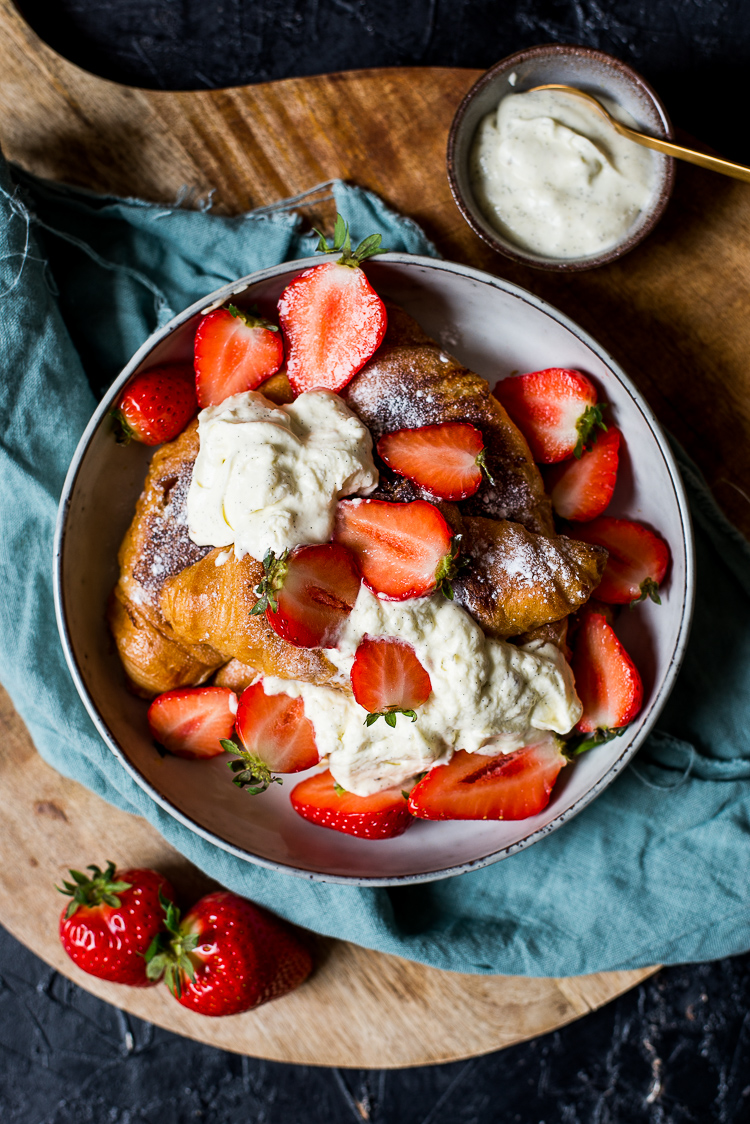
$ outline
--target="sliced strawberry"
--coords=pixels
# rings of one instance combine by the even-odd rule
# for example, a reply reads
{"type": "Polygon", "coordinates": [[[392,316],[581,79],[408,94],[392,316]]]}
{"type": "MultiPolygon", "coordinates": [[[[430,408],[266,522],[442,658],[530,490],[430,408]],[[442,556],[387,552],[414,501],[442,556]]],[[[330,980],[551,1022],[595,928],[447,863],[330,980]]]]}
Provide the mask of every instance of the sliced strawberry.
{"type": "Polygon", "coordinates": [[[432,690],[430,678],[410,644],[393,637],[371,638],[366,636],[358,646],[351,672],[351,685],[356,702],[369,712],[366,722],[368,726],[383,715],[387,724],[393,728],[396,724],[396,715],[400,713],[416,721],[415,708],[425,703],[432,690]]]}
{"type": "Polygon", "coordinates": [[[483,468],[488,477],[484,456],[484,441],[481,432],[469,423],[446,423],[411,429],[404,429],[382,436],[377,443],[377,452],[393,471],[411,480],[436,498],[455,501],[467,498],[477,491],[481,482],[483,468]]]}
{"type": "Polygon", "coordinates": [[[611,426],[590,449],[586,450],[578,460],[572,460],[556,466],[545,474],[545,484],[554,509],[561,517],[575,521],[589,521],[601,515],[610,502],[616,483],[621,435],[617,427],[611,426]]]}
{"type": "Polygon", "coordinates": [[[291,792],[291,802],[294,810],[303,818],[315,824],[348,834],[369,839],[386,839],[401,835],[413,822],[404,793],[398,789],[389,789],[364,798],[345,791],[335,783],[330,771],[326,771],[301,781],[291,792]]]}
{"type": "Polygon", "coordinates": [[[334,540],[350,548],[355,556],[365,584],[375,593],[393,601],[427,595],[440,587],[451,598],[450,580],[454,575],[456,553],[451,530],[440,512],[432,504],[420,500],[407,503],[355,499],[342,501],[338,504],[334,540]]]}
{"type": "Polygon", "coordinates": [[[260,681],[246,688],[240,699],[236,720],[236,729],[243,746],[225,740],[222,747],[228,752],[239,756],[228,765],[234,774],[234,784],[255,794],[266,790],[277,779],[272,773],[291,773],[305,770],[317,764],[319,759],[312,723],[305,715],[303,700],[283,694],[266,695],[260,681]]]}
{"type": "Polygon", "coordinates": [[[551,734],[539,734],[537,741],[511,754],[490,757],[459,750],[447,765],[437,765],[412,789],[409,800],[409,811],[416,817],[429,820],[466,819],[521,820],[537,814],[547,806],[554,785],[561,770],[567,762],[560,739],[551,734]]]}
{"type": "Polygon", "coordinates": [[[232,305],[211,312],[202,318],[195,335],[194,350],[195,381],[198,403],[201,408],[219,404],[229,396],[254,389],[278,371],[283,361],[283,345],[279,329],[259,316],[240,311],[232,305]]]}
{"type": "Polygon", "coordinates": [[[189,368],[174,366],[165,366],[152,369],[137,375],[128,383],[113,414],[119,440],[126,442],[132,439],[150,446],[174,440],[198,411],[193,378],[189,368]]]}
{"type": "Polygon", "coordinates": [[[660,605],[658,589],[667,571],[670,555],[667,543],[640,522],[603,516],[574,530],[571,537],[607,548],[609,556],[600,585],[596,588],[596,598],[610,604],[634,604],[649,598],[660,605]]]}
{"type": "Polygon", "coordinates": [[[238,705],[237,695],[229,689],[215,686],[206,686],[171,690],[157,697],[150,705],[147,716],[151,733],[155,740],[172,754],[189,759],[213,757],[223,752],[221,741],[230,737],[234,728],[238,705]]]}
{"type": "Polygon", "coordinates": [[[584,710],[576,729],[580,733],[605,732],[627,726],[635,717],[642,706],[643,690],[641,678],[633,662],[603,614],[592,611],[584,614],[575,636],[572,663],[576,688],[584,710]]]}
{"type": "Polygon", "coordinates": [[[289,555],[285,552],[278,559],[270,551],[264,560],[264,578],[256,589],[259,599],[251,613],[255,615],[265,611],[267,619],[278,635],[292,644],[302,647],[334,647],[339,630],[354,606],[360,587],[360,577],[354,556],[346,546],[335,543],[296,547],[289,555]]]}
{"type": "Polygon", "coordinates": [[[322,252],[342,250],[342,257],[336,262],[329,261],[306,270],[294,279],[281,295],[278,305],[279,316],[287,346],[287,372],[292,388],[298,394],[318,387],[336,391],[343,388],[370,358],[383,339],[387,323],[385,306],[361,270],[361,263],[367,258],[382,252],[380,235],[373,235],[363,241],[355,251],[351,250],[348,226],[341,217],[337,215],[333,246],[329,247],[322,235],[317,249],[322,252]]]}
{"type": "Polygon", "coordinates": [[[597,439],[596,428],[607,429],[602,419],[603,404],[597,406],[597,392],[590,380],[579,371],[554,368],[504,379],[495,388],[494,393],[527,440],[535,460],[545,464],[559,462],[573,455],[579,458],[585,448],[597,439]]]}

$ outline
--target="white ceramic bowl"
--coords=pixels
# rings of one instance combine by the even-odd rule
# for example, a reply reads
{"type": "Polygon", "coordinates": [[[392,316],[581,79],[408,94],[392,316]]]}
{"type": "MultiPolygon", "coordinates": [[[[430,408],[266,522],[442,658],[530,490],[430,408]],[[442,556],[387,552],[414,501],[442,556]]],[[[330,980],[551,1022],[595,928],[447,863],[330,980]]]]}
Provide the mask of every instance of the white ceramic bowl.
{"type": "Polygon", "coordinates": [[[233,294],[239,305],[274,298],[312,259],[264,270],[216,292],[176,317],[142,346],[105,396],[80,441],[61,498],[55,548],[55,596],[60,631],[71,673],[94,723],[120,763],[160,806],[189,828],[242,859],[314,879],[375,885],[403,884],[452,875],[497,861],[540,839],[580,811],[617,776],[647,736],[673,684],[687,640],[693,599],[693,543],[687,503],[677,468],[658,424],[633,384],[604,351],[575,324],[546,303],[510,283],[465,266],[402,254],[388,254],[366,265],[376,291],[405,307],[434,338],[492,384],[512,373],[558,366],[581,369],[593,379],[625,436],[616,491],[609,513],[640,519],[658,529],[670,545],[672,560],[660,607],[648,602],[619,618],[618,633],[640,669],[646,687],[643,711],[625,735],[590,752],[563,772],[545,812],[519,822],[418,822],[398,839],[375,842],[361,840],[309,824],[293,813],[288,794],[297,776],[255,798],[233,787],[225,757],[197,763],[157,754],[146,723],[147,704],[130,694],[105,621],[105,603],[117,579],[116,554],[143,483],[151,450],[136,444],[117,446],[108,414],[131,375],[154,364],[190,358],[200,310],[233,294]]]}

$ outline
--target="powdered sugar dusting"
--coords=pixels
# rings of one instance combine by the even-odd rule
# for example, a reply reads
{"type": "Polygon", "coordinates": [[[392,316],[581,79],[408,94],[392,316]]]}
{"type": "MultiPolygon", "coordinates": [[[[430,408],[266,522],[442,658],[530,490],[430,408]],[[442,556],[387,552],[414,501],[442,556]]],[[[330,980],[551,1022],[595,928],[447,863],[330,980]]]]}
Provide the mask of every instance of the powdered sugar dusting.
{"type": "Polygon", "coordinates": [[[146,528],[146,543],[142,554],[133,570],[133,578],[154,599],[167,579],[189,567],[206,555],[210,548],[198,546],[189,539],[187,521],[187,497],[193,470],[193,463],[189,461],[181,464],[176,474],[157,481],[157,487],[162,489],[164,500],[161,510],[148,517],[146,528]]]}

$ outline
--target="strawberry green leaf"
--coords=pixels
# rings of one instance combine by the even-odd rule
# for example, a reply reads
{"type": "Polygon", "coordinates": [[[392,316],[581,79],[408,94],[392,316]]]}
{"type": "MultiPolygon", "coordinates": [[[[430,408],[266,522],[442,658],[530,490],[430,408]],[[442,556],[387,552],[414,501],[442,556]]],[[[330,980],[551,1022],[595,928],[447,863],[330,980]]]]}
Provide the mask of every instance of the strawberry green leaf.
{"type": "Polygon", "coordinates": [[[279,332],[279,327],[266,319],[260,315],[257,305],[253,305],[250,311],[242,311],[232,304],[227,304],[226,309],[234,318],[238,319],[250,328],[261,328],[275,332],[279,332]]]}
{"type": "Polygon", "coordinates": [[[396,727],[397,714],[401,714],[406,717],[411,718],[412,722],[416,722],[418,717],[415,710],[396,707],[389,707],[382,711],[378,712],[373,712],[367,715],[364,724],[369,727],[380,718],[383,717],[387,725],[392,728],[396,727]]]}
{"type": "Polygon", "coordinates": [[[453,539],[450,552],[443,557],[438,565],[435,575],[435,590],[440,590],[448,600],[454,600],[454,594],[451,582],[457,575],[459,571],[469,565],[469,559],[459,557],[462,534],[456,534],[453,539]]]}
{"type": "Polygon", "coordinates": [[[495,486],[495,480],[490,472],[486,462],[486,449],[483,448],[478,455],[476,459],[476,463],[480,469],[485,474],[488,481],[491,485],[495,486]]]}
{"type": "Polygon", "coordinates": [[[268,550],[263,560],[264,576],[254,591],[258,600],[251,610],[250,615],[259,615],[266,612],[269,608],[273,612],[278,612],[278,593],[282,588],[288,572],[288,562],[289,550],[285,549],[278,559],[272,550],[268,550]]]}
{"type": "Polygon", "coordinates": [[[566,757],[570,760],[597,746],[608,742],[623,735],[626,731],[627,727],[619,728],[601,728],[590,734],[580,734],[566,741],[564,751],[566,757]]]}
{"type": "Polygon", "coordinates": [[[648,576],[641,584],[640,587],[641,592],[639,597],[630,602],[630,609],[645,600],[650,599],[657,605],[661,605],[661,600],[658,593],[659,584],[648,576]]]}
{"type": "Polygon", "coordinates": [[[360,263],[370,257],[380,254],[388,252],[382,245],[382,234],[376,233],[367,237],[361,242],[353,253],[353,257],[360,263]]]}
{"type": "Polygon", "coordinates": [[[337,213],[334,229],[333,242],[331,246],[322,233],[314,227],[314,232],[320,237],[316,248],[316,252],[327,253],[342,251],[342,255],[338,264],[357,268],[368,258],[388,251],[382,245],[382,235],[378,233],[373,234],[363,239],[353,252],[351,246],[349,224],[337,213]]]}
{"type": "Polygon", "coordinates": [[[228,763],[228,768],[234,773],[233,782],[237,787],[247,791],[252,795],[257,795],[266,791],[272,783],[283,784],[282,778],[273,775],[268,765],[257,755],[227,739],[221,739],[220,743],[225,752],[236,755],[236,759],[228,763]]]}
{"type": "Polygon", "coordinates": [[[608,403],[600,403],[596,405],[587,407],[575,426],[579,437],[573,454],[576,459],[580,459],[584,452],[596,439],[596,427],[607,432],[608,426],[603,422],[602,411],[608,403]]]}
{"type": "Polygon", "coordinates": [[[57,891],[73,898],[66,911],[66,919],[72,917],[80,906],[92,908],[105,904],[118,909],[122,903],[118,895],[131,888],[132,884],[115,878],[115,864],[110,861],[104,871],[96,865],[91,864],[86,869],[92,872],[90,877],[79,871],[71,869],[69,873],[74,882],[63,881],[63,887],[56,886],[57,891]]]}

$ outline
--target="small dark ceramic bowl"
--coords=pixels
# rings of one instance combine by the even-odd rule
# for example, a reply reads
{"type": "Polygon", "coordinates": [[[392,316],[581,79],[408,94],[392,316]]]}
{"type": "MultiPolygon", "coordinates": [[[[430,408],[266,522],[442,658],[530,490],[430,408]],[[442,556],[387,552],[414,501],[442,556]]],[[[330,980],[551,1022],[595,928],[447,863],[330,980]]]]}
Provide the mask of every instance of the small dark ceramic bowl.
{"type": "Polygon", "coordinates": [[[664,105],[649,84],[627,65],[606,53],[582,46],[551,44],[532,47],[509,56],[493,66],[471,88],[459,106],[450,129],[447,152],[448,179],[456,203],[471,228],[495,250],[518,263],[548,270],[571,271],[593,268],[615,260],[639,244],[651,231],[662,216],[673,188],[674,160],[654,152],[655,182],[649,206],[644,209],[620,242],[595,255],[565,259],[545,257],[523,248],[501,234],[484,215],[473,193],[470,175],[470,155],[477,129],[482,119],[495,109],[506,94],[523,92],[537,85],[559,83],[571,85],[595,96],[605,95],[628,112],[641,132],[665,139],[673,139],[672,126],[664,105]]]}

